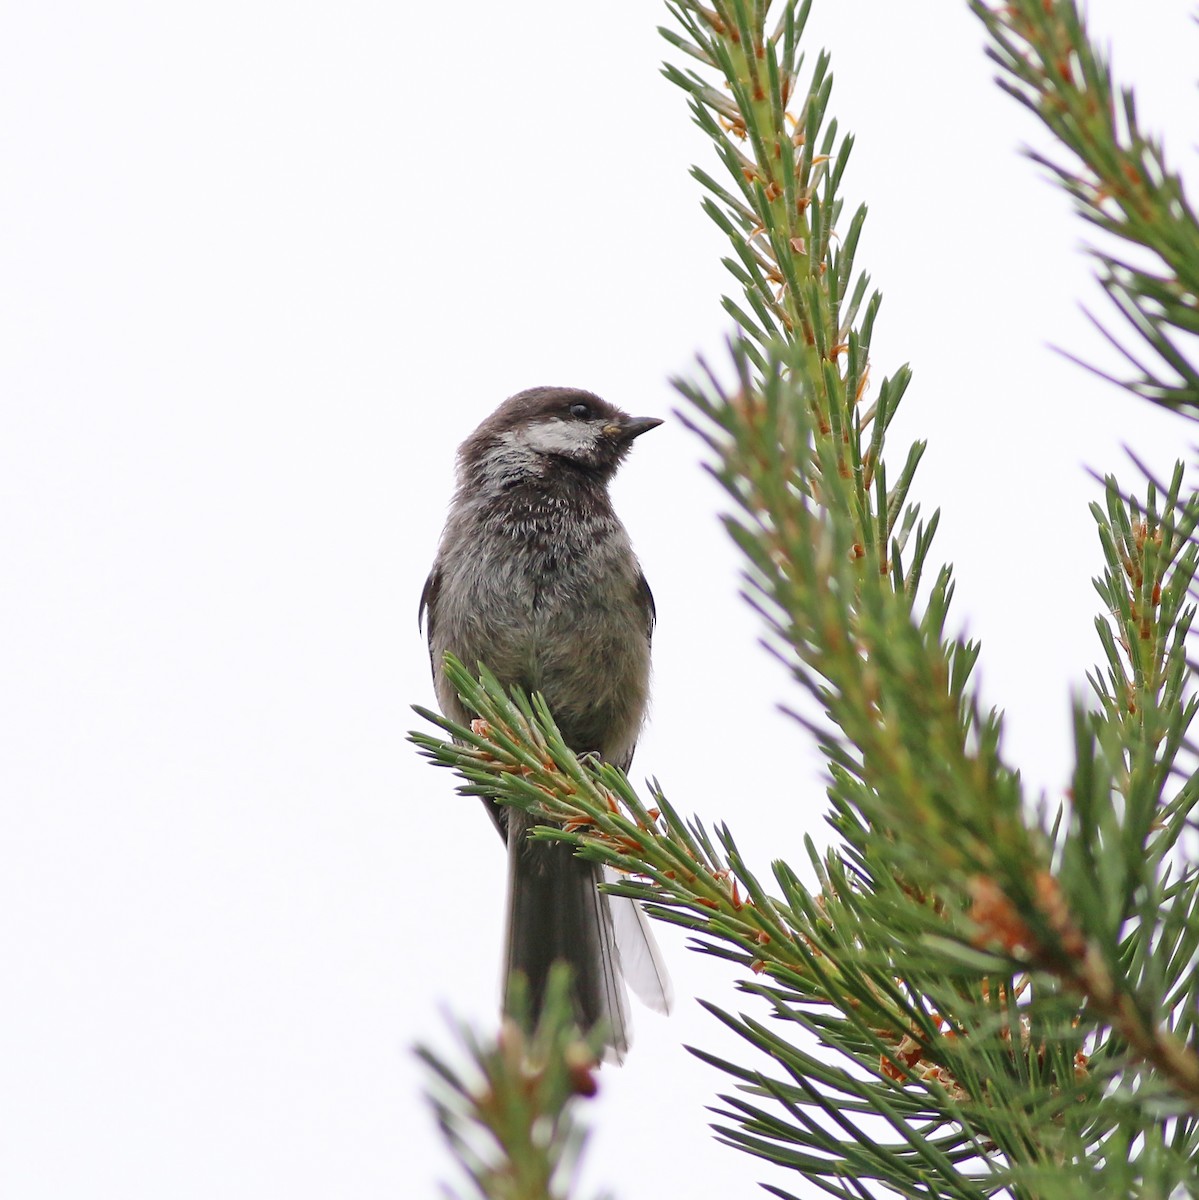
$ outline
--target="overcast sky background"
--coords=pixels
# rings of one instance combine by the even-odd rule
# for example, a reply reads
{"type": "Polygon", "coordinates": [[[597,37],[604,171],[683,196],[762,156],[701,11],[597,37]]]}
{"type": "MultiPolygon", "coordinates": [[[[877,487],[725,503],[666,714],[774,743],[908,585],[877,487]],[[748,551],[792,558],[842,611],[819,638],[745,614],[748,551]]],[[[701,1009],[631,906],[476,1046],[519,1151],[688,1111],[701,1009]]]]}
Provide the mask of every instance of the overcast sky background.
{"type": "MultiPolygon", "coordinates": [[[[454,1175],[421,1098],[413,1042],[452,1050],[446,1012],[488,1028],[497,1004],[505,861],[489,821],[404,741],[433,692],[415,611],[451,491],[454,447],[508,393],[539,383],[586,386],[636,414],[668,416],[678,402],[668,378],[722,352],[723,239],[701,212],[689,164],[714,162],[679,93],[659,77],[665,6],[644,3],[483,5],[209,3],[0,4],[0,557],[0,962],[0,1191],[11,1197],[419,1197],[454,1175]]],[[[1067,203],[1016,151],[1038,130],[994,85],[966,0],[818,0],[806,41],[833,51],[833,112],[858,138],[844,193],[871,206],[858,260],[886,295],[873,343],[875,380],[909,361],[915,377],[888,441],[894,463],[917,436],[931,442],[914,492],[944,515],[933,558],[956,563],[955,625],[982,640],[981,693],[1008,713],[1004,751],[1035,793],[1058,794],[1069,771],[1068,701],[1101,651],[1092,627],[1101,557],[1087,503],[1101,495],[1085,466],[1135,479],[1122,443],[1163,466],[1190,446],[1191,428],[1135,402],[1053,354],[1046,343],[1103,356],[1077,304],[1101,305],[1067,203]]],[[[782,670],[761,651],[695,437],[674,420],[638,444],[615,489],[658,601],[655,706],[632,775],[656,775],[682,810],[729,822],[754,867],[827,841],[820,765],[775,705],[795,699],[782,670]]],[[[635,1007],[637,1041],[624,1069],[603,1071],[582,1196],[606,1186],[623,1199],[754,1194],[754,1179],[799,1186],[708,1137],[704,1111],[725,1081],[681,1046],[742,1054],[693,997],[747,1009],[725,970],[661,931],[680,1000],[669,1020],[635,1007]]],[[[1187,4],[1093,0],[1093,19],[1177,164],[1189,170],[1196,132],[1196,36],[1187,4]]]]}

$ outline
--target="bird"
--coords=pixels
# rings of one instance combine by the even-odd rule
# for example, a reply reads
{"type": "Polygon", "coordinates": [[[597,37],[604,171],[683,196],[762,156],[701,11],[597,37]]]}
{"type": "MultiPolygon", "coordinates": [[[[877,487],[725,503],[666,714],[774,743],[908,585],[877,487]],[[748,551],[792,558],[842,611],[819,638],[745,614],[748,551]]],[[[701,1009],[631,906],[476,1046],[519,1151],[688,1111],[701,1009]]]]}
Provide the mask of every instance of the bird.
{"type": "MultiPolygon", "coordinates": [[[[511,395],[464,440],[457,454],[457,486],[418,612],[428,639],[435,691],[443,715],[463,725],[472,719],[442,667],[447,651],[469,667],[484,664],[504,686],[542,694],[567,745],[579,755],[591,754],[627,772],[648,709],[651,641],[656,617],[654,598],[609,495],[609,484],[637,438],[662,424],[660,418],[631,416],[587,390],[542,385],[511,395]]],[[[513,975],[525,977],[531,1023],[540,1015],[551,965],[562,960],[572,968],[572,1002],[579,1027],[605,1029],[607,1058],[620,1062],[629,1047],[630,1025],[622,977],[653,1010],[669,1012],[672,985],[639,902],[598,891],[605,870],[575,855],[569,843],[528,839],[530,829],[542,822],[512,806],[483,800],[508,850],[504,1010],[508,1012],[513,975]]]]}

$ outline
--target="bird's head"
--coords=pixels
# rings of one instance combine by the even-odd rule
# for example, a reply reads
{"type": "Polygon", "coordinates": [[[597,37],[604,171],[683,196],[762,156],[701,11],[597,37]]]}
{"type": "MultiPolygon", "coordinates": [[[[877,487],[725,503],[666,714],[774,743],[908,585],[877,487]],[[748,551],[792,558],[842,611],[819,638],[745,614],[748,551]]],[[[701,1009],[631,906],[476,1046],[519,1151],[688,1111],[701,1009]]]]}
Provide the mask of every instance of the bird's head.
{"type": "Polygon", "coordinates": [[[657,418],[631,416],[588,391],[561,387],[538,387],[518,393],[505,401],[463,444],[459,453],[464,483],[495,487],[508,487],[524,481],[553,479],[555,475],[584,476],[605,483],[614,473],[637,437],[663,423],[657,418]]]}

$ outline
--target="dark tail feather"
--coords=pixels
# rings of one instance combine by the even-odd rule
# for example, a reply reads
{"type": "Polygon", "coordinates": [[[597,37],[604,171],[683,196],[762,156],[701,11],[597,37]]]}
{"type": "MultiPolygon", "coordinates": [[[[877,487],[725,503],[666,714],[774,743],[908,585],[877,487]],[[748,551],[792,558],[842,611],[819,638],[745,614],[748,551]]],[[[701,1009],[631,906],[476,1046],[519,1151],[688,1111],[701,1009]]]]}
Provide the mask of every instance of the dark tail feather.
{"type": "Polygon", "coordinates": [[[528,841],[527,832],[534,822],[513,808],[508,819],[509,870],[506,981],[514,971],[524,974],[528,984],[532,1020],[540,1016],[549,971],[553,962],[564,961],[572,967],[574,1004],[580,1025],[588,1029],[603,1021],[607,1027],[612,1054],[619,1062],[628,1047],[628,1020],[608,898],[596,889],[601,879],[600,867],[575,856],[571,846],[561,843],[528,841]]]}

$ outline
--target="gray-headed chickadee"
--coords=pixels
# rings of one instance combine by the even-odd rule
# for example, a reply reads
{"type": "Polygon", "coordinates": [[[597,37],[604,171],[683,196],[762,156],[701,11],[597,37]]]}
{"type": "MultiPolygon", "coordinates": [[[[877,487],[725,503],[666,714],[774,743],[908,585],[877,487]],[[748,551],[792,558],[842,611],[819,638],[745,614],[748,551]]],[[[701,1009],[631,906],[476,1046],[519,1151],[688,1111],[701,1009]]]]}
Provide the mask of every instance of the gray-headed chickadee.
{"type": "MultiPolygon", "coordinates": [[[[472,718],[442,671],[443,655],[450,651],[471,670],[481,661],[504,685],[542,692],[567,744],[577,753],[593,753],[627,771],[647,709],[654,602],[625,530],[612,508],[607,486],[637,437],[662,423],[656,418],[633,418],[587,391],[540,386],[512,396],[476,429],[458,450],[458,483],[435,562],[421,597],[438,700],[444,714],[463,724],[472,718]]],[[[671,986],[637,901],[600,894],[601,869],[573,854],[571,845],[527,839],[534,821],[517,809],[488,802],[490,814],[509,848],[506,980],[515,971],[526,976],[536,1017],[551,964],[562,959],[573,967],[575,1008],[582,1026],[606,1021],[617,1059],[628,1046],[628,1022],[621,976],[651,1008],[667,1011],[671,986]]]]}

